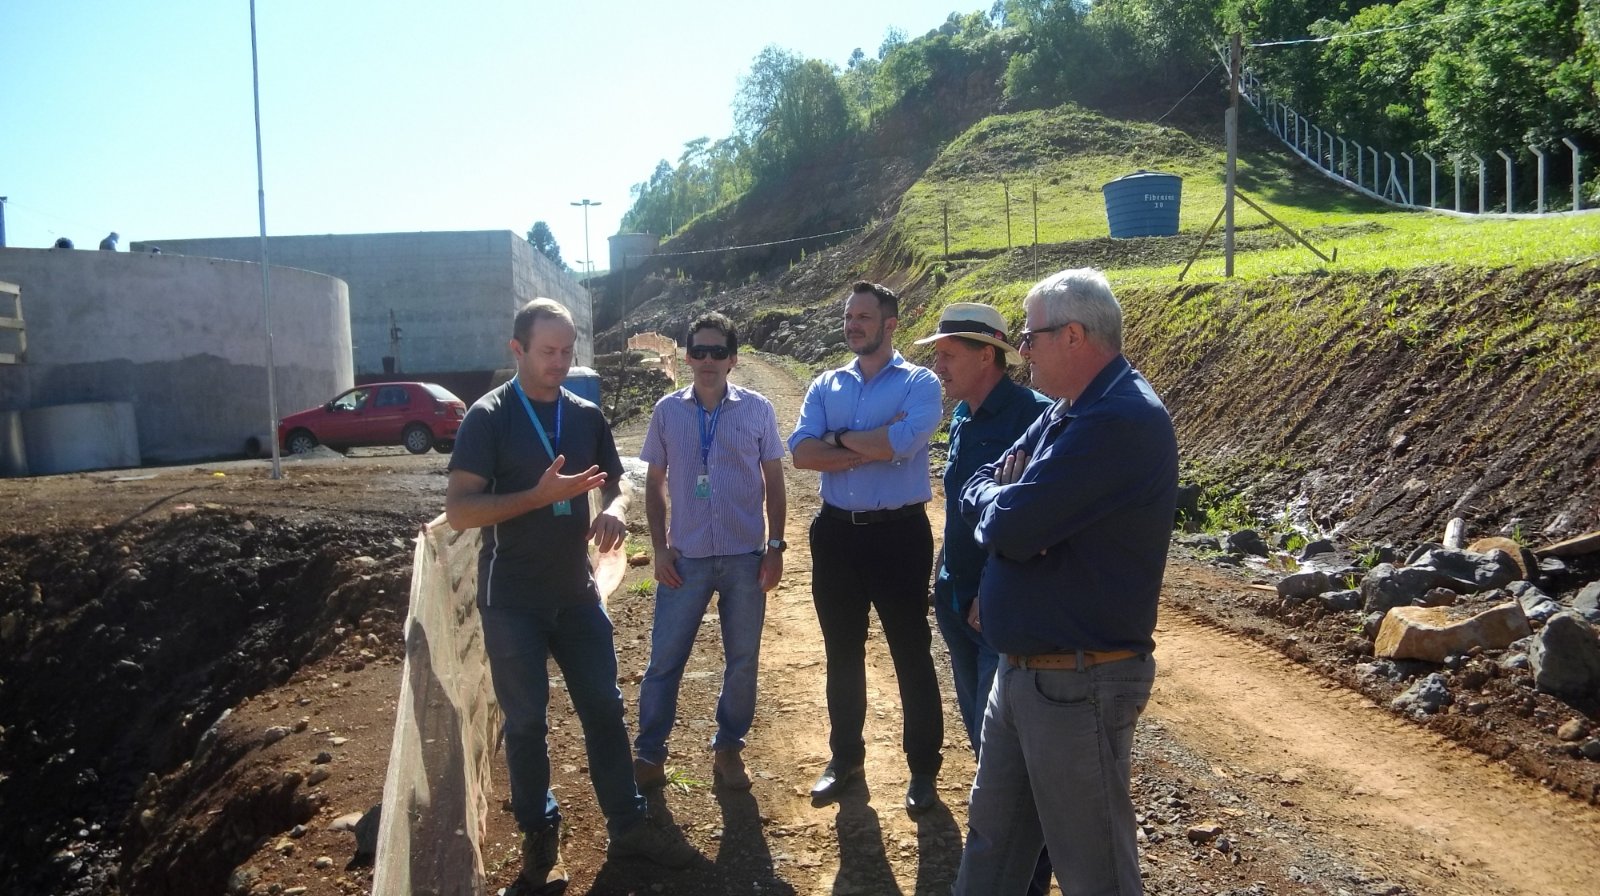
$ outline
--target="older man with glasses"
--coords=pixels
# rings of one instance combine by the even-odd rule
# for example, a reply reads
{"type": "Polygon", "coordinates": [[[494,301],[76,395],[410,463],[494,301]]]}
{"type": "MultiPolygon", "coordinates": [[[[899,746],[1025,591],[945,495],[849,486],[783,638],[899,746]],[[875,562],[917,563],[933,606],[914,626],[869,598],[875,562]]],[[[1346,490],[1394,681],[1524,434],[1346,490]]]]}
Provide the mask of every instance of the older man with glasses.
{"type": "Polygon", "coordinates": [[[1046,845],[1063,893],[1142,894],[1130,782],[1132,733],[1154,685],[1153,631],[1176,499],[1178,452],[1170,416],[1151,387],[1122,355],[1122,312],[1104,275],[1091,269],[1061,271],[1035,285],[1024,301],[1026,327],[1018,338],[1036,389],[1058,400],[1000,459],[976,472],[961,494],[961,513],[975,524],[975,540],[989,553],[978,595],[984,637],[1004,656],[984,717],[981,755],[969,807],[969,831],[954,892],[969,895],[1024,892],[1042,847],[1046,845]]]}

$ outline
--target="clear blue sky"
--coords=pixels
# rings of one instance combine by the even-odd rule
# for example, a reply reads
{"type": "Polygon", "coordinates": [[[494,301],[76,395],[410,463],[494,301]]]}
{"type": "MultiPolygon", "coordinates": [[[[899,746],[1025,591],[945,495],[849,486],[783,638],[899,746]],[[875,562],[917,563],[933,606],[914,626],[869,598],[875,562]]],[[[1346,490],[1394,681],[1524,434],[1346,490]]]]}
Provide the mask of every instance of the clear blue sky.
{"type": "MultiPolygon", "coordinates": [[[[590,198],[589,241],[597,269],[605,267],[606,237],[616,232],[633,184],[647,179],[659,159],[676,162],[685,141],[730,134],[732,97],[758,51],[770,44],[842,66],[856,46],[873,56],[891,26],[915,37],[943,23],[950,12],[988,7],[980,0],[828,0],[774,4],[742,0],[563,0],[457,0],[449,3],[396,0],[257,0],[267,229],[270,235],[504,229],[525,234],[535,219],[548,221],[569,262],[584,258],[584,213],[569,202],[590,198]]],[[[159,0],[137,3],[91,0],[0,0],[0,196],[4,196],[7,246],[48,247],[61,235],[88,249],[114,229],[123,241],[254,235],[258,232],[249,0],[159,0]]]]}

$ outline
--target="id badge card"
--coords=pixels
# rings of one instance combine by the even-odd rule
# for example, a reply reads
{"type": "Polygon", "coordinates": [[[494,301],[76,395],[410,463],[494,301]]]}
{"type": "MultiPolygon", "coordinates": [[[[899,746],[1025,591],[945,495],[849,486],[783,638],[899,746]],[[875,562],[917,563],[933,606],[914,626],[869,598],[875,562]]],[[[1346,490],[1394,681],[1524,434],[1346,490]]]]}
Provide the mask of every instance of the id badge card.
{"type": "Polygon", "coordinates": [[[709,499],[711,491],[711,485],[708,473],[703,473],[698,476],[695,486],[694,492],[695,498],[705,499],[709,499]]]}
{"type": "Polygon", "coordinates": [[[569,516],[572,512],[572,507],[570,499],[556,502],[551,505],[554,516],[569,516]]]}

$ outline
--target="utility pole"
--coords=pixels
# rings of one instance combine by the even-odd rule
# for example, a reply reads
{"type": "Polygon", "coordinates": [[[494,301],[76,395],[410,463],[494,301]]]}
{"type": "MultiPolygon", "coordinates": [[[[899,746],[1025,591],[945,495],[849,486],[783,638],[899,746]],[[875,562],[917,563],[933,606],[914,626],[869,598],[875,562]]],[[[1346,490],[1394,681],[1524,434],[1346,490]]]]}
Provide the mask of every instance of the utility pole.
{"type": "Polygon", "coordinates": [[[1239,86],[1242,50],[1242,36],[1238,31],[1231,36],[1229,66],[1229,106],[1226,112],[1225,126],[1227,146],[1226,175],[1224,212],[1225,218],[1224,243],[1225,265],[1225,277],[1234,277],[1235,226],[1234,205],[1236,183],[1239,86]]]}
{"type": "Polygon", "coordinates": [[[592,276],[592,257],[590,251],[588,232],[588,212],[590,207],[597,207],[603,203],[585,198],[580,201],[570,202],[571,206],[579,206],[583,207],[586,276],[584,282],[585,289],[589,289],[592,276]]]}
{"type": "Polygon", "coordinates": [[[0,196],[0,248],[6,247],[5,224],[5,204],[9,198],[5,196],[0,196]]]}

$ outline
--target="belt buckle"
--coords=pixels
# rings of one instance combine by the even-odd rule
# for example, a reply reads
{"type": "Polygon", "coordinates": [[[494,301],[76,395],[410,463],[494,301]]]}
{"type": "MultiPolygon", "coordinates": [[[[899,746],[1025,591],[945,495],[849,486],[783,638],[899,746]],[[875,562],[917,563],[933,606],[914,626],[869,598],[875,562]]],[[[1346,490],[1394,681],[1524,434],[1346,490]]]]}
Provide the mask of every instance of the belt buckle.
{"type": "Polygon", "coordinates": [[[859,515],[872,513],[869,511],[861,511],[854,510],[849,511],[851,524],[859,526],[868,524],[871,520],[864,520],[858,519],[859,515]]]}

